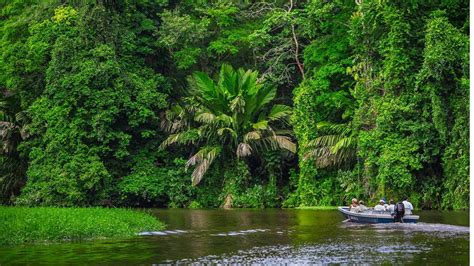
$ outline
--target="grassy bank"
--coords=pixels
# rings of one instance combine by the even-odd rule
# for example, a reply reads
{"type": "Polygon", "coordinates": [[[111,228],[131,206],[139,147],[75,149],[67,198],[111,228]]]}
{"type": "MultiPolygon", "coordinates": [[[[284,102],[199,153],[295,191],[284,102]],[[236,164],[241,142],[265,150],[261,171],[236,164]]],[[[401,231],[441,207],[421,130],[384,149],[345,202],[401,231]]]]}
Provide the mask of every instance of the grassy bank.
{"type": "Polygon", "coordinates": [[[37,208],[19,207],[4,207],[0,206],[0,245],[6,245],[35,242],[54,241],[71,241],[88,239],[107,238],[117,238],[133,236],[142,231],[160,230],[164,228],[164,224],[152,216],[146,213],[123,209],[87,208],[61,208],[41,207],[37,208]]]}

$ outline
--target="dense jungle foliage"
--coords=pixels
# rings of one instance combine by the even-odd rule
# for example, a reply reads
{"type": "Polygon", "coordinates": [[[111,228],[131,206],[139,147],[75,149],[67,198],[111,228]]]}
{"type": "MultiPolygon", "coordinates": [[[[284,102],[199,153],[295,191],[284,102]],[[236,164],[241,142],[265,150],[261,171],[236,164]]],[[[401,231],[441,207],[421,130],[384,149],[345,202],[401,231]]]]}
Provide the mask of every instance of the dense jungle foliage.
{"type": "Polygon", "coordinates": [[[373,202],[382,197],[398,199],[407,194],[417,208],[469,208],[469,2],[465,0],[388,1],[384,0],[271,1],[65,0],[0,0],[0,199],[3,204],[69,206],[145,206],[198,208],[207,207],[286,207],[347,204],[349,199],[355,197],[373,202]]]}

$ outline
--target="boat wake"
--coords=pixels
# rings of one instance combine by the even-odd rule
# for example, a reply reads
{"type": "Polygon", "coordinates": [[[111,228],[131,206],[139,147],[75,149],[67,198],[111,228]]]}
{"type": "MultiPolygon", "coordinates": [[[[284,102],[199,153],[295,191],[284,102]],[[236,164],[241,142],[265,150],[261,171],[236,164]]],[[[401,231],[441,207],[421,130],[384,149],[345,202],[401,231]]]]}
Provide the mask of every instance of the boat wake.
{"type": "MultiPolygon", "coordinates": [[[[258,229],[253,229],[234,231],[225,232],[211,233],[211,234],[206,230],[197,231],[197,233],[206,233],[212,236],[236,236],[245,235],[264,232],[269,232],[270,230],[271,229],[266,229],[256,228],[258,229]]],[[[142,236],[159,236],[176,235],[188,233],[196,233],[196,231],[174,230],[167,230],[165,231],[149,231],[141,232],[137,235],[142,236]]],[[[278,231],[277,234],[281,234],[284,232],[282,231],[278,231]]]]}
{"type": "Polygon", "coordinates": [[[149,231],[141,232],[137,235],[142,236],[164,236],[168,235],[181,234],[188,233],[188,231],[180,230],[167,230],[165,231],[149,231]]]}
{"type": "Polygon", "coordinates": [[[211,236],[233,236],[244,235],[252,233],[266,232],[271,230],[267,229],[250,229],[248,230],[233,231],[224,233],[211,234],[211,236]]]}
{"type": "Polygon", "coordinates": [[[424,223],[420,222],[420,223],[415,224],[395,223],[390,225],[388,224],[375,224],[374,227],[383,229],[392,227],[393,228],[401,230],[407,230],[419,232],[443,232],[464,233],[469,234],[470,228],[465,226],[461,226],[445,224],[428,223],[424,223]]]}

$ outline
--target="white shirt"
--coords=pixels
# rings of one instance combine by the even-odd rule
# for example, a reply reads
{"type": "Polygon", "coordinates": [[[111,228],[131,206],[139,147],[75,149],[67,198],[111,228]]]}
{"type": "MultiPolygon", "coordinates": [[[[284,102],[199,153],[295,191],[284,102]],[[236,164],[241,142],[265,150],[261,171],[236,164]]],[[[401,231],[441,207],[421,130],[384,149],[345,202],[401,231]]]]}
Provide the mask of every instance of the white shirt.
{"type": "Polygon", "coordinates": [[[405,211],[405,215],[411,215],[413,210],[414,209],[412,204],[409,202],[405,200],[402,202],[404,205],[405,211]]]}
{"type": "Polygon", "coordinates": [[[394,204],[390,204],[389,206],[388,204],[387,211],[389,211],[390,213],[394,213],[395,204],[394,206],[394,204]]]}
{"type": "Polygon", "coordinates": [[[374,211],[385,211],[385,207],[382,205],[377,205],[374,207],[374,211]]]}
{"type": "Polygon", "coordinates": [[[360,212],[360,207],[359,206],[353,207],[351,204],[350,209],[350,211],[353,212],[360,212]]]}

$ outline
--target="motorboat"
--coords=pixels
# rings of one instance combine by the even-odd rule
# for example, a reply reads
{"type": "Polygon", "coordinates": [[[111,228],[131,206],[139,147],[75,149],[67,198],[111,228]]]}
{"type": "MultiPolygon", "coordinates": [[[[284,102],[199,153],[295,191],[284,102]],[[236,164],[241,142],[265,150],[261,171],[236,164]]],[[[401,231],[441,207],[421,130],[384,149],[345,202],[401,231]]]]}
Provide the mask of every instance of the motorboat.
{"type": "MultiPolygon", "coordinates": [[[[395,221],[394,217],[389,212],[385,211],[375,211],[370,209],[362,212],[351,212],[348,207],[338,207],[339,211],[345,216],[347,220],[357,223],[394,223],[395,221]]],[[[405,215],[402,219],[402,223],[417,223],[419,219],[419,215],[405,215]]]]}

